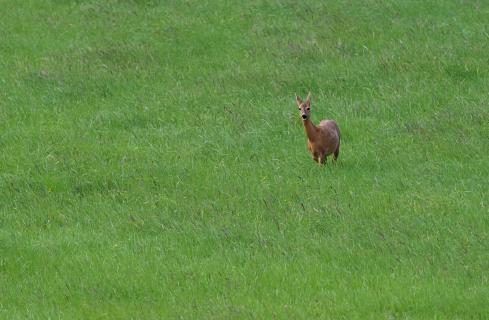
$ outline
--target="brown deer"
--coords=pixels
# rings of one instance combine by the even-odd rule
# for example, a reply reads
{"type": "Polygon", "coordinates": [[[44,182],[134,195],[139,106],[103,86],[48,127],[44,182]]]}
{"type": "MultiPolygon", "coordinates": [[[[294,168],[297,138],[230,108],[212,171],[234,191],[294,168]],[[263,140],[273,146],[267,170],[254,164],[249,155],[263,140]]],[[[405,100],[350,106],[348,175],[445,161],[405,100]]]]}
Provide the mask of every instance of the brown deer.
{"type": "Polygon", "coordinates": [[[296,100],[304,126],[304,130],[308,140],[308,148],[314,161],[321,165],[326,163],[327,156],[333,154],[333,162],[336,162],[339,155],[340,143],[340,132],[339,128],[334,120],[322,120],[317,127],[310,121],[311,97],[310,91],[304,103],[299,96],[296,96],[296,100]]]}

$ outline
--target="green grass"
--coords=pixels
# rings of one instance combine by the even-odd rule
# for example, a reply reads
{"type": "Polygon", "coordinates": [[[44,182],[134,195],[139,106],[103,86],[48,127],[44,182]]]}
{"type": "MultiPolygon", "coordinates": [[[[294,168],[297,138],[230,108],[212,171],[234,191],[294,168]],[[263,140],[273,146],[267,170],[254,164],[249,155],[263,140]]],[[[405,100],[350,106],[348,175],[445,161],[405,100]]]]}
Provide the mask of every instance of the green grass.
{"type": "Polygon", "coordinates": [[[220,318],[297,319],[487,319],[489,315],[489,25],[489,5],[483,1],[209,1],[137,1],[0,0],[0,301],[0,319],[220,318]],[[318,167],[311,161],[293,96],[304,95],[311,89],[313,120],[336,119],[342,131],[342,148],[337,166],[318,167]]]}

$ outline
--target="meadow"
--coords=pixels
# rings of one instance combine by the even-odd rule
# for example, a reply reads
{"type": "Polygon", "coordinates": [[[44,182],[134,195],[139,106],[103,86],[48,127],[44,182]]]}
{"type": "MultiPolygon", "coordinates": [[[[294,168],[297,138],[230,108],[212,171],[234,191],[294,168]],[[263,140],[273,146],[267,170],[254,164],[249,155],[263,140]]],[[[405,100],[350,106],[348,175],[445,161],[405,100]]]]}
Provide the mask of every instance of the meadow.
{"type": "Polygon", "coordinates": [[[0,318],[5,319],[390,319],[489,319],[489,2],[467,0],[421,1],[259,0],[247,1],[67,0],[0,0],[0,318]],[[312,120],[336,119],[342,132],[342,148],[337,165],[318,166],[310,158],[294,97],[312,91],[312,120]]]}

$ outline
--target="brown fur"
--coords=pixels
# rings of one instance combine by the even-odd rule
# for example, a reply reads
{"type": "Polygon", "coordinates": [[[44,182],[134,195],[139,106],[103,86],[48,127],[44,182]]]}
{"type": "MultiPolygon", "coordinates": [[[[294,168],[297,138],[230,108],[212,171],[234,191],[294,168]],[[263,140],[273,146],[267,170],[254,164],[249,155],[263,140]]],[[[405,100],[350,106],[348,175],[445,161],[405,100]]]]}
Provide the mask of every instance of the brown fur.
{"type": "Polygon", "coordinates": [[[321,164],[326,163],[327,156],[333,154],[333,161],[335,162],[339,156],[340,142],[340,131],[338,126],[334,120],[322,120],[317,127],[315,126],[310,119],[311,94],[309,93],[304,103],[300,97],[296,96],[296,101],[300,111],[304,126],[304,130],[308,140],[307,144],[313,160],[321,164]]]}

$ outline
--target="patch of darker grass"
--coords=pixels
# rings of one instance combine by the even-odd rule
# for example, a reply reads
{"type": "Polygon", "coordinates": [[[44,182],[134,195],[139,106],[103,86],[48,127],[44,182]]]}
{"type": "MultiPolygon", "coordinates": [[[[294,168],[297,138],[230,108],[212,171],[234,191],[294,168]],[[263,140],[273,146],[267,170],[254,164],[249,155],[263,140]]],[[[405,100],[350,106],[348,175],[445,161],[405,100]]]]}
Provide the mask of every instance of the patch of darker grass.
{"type": "Polygon", "coordinates": [[[458,81],[469,80],[467,81],[472,81],[477,79],[480,77],[480,73],[478,69],[477,68],[465,65],[456,64],[452,64],[445,67],[445,73],[454,80],[458,81]]]}

